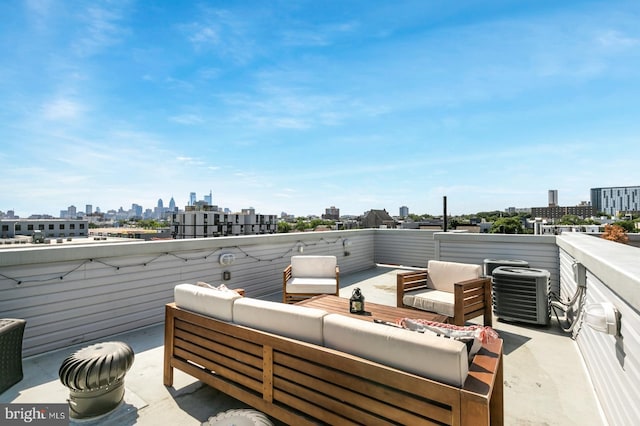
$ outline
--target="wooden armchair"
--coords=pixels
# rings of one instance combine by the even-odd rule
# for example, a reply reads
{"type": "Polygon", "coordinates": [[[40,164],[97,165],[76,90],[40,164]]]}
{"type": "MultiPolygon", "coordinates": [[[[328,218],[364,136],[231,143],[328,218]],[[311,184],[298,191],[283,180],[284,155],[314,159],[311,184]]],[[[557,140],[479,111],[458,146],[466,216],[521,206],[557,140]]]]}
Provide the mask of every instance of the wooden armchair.
{"type": "Polygon", "coordinates": [[[339,295],[339,269],[336,256],[291,256],[291,264],[287,266],[283,272],[283,303],[292,303],[309,298],[316,295],[325,294],[339,295]]]}
{"type": "Polygon", "coordinates": [[[492,307],[491,278],[482,276],[482,267],[477,265],[429,260],[427,270],[405,272],[397,274],[397,306],[429,311],[448,316],[454,325],[464,325],[465,321],[480,316],[484,316],[484,326],[492,326],[492,307]]]}

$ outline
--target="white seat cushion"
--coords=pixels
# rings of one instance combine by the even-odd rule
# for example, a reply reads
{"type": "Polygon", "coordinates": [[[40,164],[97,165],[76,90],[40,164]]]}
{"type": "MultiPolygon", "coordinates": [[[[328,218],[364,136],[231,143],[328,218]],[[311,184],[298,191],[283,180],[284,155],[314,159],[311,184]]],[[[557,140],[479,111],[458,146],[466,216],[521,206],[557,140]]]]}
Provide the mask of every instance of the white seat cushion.
{"type": "Polygon", "coordinates": [[[459,387],[463,385],[468,373],[468,358],[466,345],[462,342],[450,339],[444,339],[433,335],[418,333],[408,330],[370,322],[337,314],[329,314],[324,317],[324,336],[325,346],[334,349],[355,355],[376,362],[414,374],[459,387]]]}
{"type": "Polygon", "coordinates": [[[405,293],[403,297],[403,303],[408,306],[426,311],[432,312],[450,317],[454,317],[454,294],[449,292],[431,289],[425,289],[413,292],[411,291],[405,293]]]}
{"type": "Polygon", "coordinates": [[[335,278],[336,274],[337,259],[336,256],[291,256],[292,276],[294,278],[335,278]]]}
{"type": "Polygon", "coordinates": [[[324,293],[334,294],[337,290],[337,283],[335,278],[292,278],[287,282],[286,289],[286,293],[311,293],[315,294],[324,293]]]}
{"type": "Polygon", "coordinates": [[[242,297],[237,293],[233,291],[223,291],[213,288],[209,288],[186,283],[175,286],[174,291],[174,301],[178,307],[225,321],[233,322],[233,307],[234,301],[242,297]]]}
{"type": "Polygon", "coordinates": [[[435,289],[452,293],[454,292],[454,283],[481,277],[482,271],[482,267],[478,265],[452,262],[429,260],[428,265],[428,287],[435,289]]]}
{"type": "Polygon", "coordinates": [[[235,323],[260,330],[311,343],[322,345],[323,341],[323,318],[328,312],[319,309],[249,298],[242,298],[235,302],[233,308],[233,315],[235,323]]]}

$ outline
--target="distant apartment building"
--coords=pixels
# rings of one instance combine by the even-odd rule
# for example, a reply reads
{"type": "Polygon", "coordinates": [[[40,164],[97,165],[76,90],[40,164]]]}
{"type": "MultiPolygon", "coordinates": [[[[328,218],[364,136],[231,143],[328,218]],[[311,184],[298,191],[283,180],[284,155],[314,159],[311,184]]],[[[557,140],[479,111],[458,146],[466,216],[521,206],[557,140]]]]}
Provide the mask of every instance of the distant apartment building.
{"type": "Polygon", "coordinates": [[[606,214],[613,215],[624,212],[640,212],[640,186],[627,186],[625,187],[617,187],[591,188],[591,203],[598,212],[605,212],[606,214]]]}
{"type": "Polygon", "coordinates": [[[531,214],[531,208],[523,208],[509,207],[505,209],[505,212],[509,214],[531,214]]]}
{"type": "Polygon", "coordinates": [[[549,190],[548,193],[548,207],[556,207],[559,205],[558,200],[558,190],[549,190]]]}
{"type": "Polygon", "coordinates": [[[256,214],[254,209],[244,209],[239,213],[230,213],[219,211],[217,206],[203,205],[186,206],[185,211],[172,213],[172,234],[175,239],[182,239],[247,235],[270,234],[277,233],[278,215],[268,215],[256,214]]]}
{"type": "Polygon", "coordinates": [[[322,219],[329,220],[339,220],[340,218],[340,209],[335,207],[336,206],[332,206],[329,208],[325,209],[325,214],[322,215],[322,219]]]}
{"type": "Polygon", "coordinates": [[[564,207],[560,206],[548,207],[531,207],[531,216],[535,218],[554,219],[559,219],[566,215],[574,215],[583,218],[588,218],[596,215],[597,209],[590,205],[581,205],[577,206],[568,206],[564,207]]]}
{"type": "Polygon", "coordinates": [[[14,238],[17,236],[32,236],[35,230],[39,230],[48,238],[86,237],[88,234],[88,221],[77,219],[2,219],[0,222],[0,238],[14,238]]]}

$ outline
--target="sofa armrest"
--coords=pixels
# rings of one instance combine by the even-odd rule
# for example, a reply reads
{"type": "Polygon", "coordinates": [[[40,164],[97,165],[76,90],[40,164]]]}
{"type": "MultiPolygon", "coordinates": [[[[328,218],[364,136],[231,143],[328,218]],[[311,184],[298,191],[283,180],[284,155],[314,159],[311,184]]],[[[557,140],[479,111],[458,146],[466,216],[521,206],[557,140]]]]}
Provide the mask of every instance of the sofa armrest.
{"type": "Polygon", "coordinates": [[[405,292],[409,290],[413,290],[427,287],[428,270],[422,270],[420,271],[412,271],[397,274],[397,307],[403,307],[403,297],[405,292]]]}
{"type": "Polygon", "coordinates": [[[292,265],[290,264],[284,269],[283,274],[283,286],[282,290],[283,298],[283,303],[287,303],[286,296],[286,287],[287,283],[292,277],[292,265]]]}
{"type": "Polygon", "coordinates": [[[463,325],[466,320],[483,314],[485,326],[492,326],[492,316],[491,309],[492,305],[491,280],[489,277],[481,277],[477,278],[454,283],[454,324],[459,325],[463,325]]]}

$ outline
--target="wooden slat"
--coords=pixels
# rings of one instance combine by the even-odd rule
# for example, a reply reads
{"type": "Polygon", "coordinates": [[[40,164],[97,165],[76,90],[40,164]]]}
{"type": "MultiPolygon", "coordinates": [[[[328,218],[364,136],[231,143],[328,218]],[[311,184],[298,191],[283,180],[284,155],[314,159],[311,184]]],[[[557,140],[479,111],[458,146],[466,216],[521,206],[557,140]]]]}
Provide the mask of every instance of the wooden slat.
{"type": "MultiPolygon", "coordinates": [[[[363,423],[368,425],[379,424],[385,424],[390,421],[403,424],[418,424],[423,423],[427,417],[436,417],[440,423],[451,421],[451,414],[440,407],[435,407],[422,406],[424,410],[413,412],[404,405],[413,398],[410,394],[400,394],[389,389],[390,392],[380,399],[373,397],[373,392],[362,393],[354,392],[353,387],[359,382],[365,382],[356,376],[348,376],[347,387],[342,387],[315,377],[283,367],[278,369],[274,384],[277,391],[284,391],[340,414],[350,418],[362,418],[363,423]]],[[[372,390],[385,388],[381,384],[369,382],[365,384],[372,390]]]]}
{"type": "MultiPolygon", "coordinates": [[[[369,426],[382,426],[392,424],[389,420],[373,415],[365,410],[360,406],[350,404],[345,400],[344,402],[340,400],[341,395],[348,395],[349,391],[339,392],[335,393],[333,398],[324,394],[281,378],[277,378],[274,391],[277,396],[278,400],[286,401],[287,404],[310,413],[316,412],[313,417],[321,416],[323,421],[329,421],[333,424],[361,424],[369,426]],[[358,422],[356,423],[351,421],[352,419],[358,422]]],[[[372,400],[366,408],[377,408],[377,403],[372,400]]],[[[412,423],[403,423],[406,424],[420,424],[414,420],[412,423]]]]}
{"type": "MultiPolygon", "coordinates": [[[[425,399],[435,399],[458,410],[460,401],[458,388],[427,379],[398,370],[355,356],[326,348],[319,350],[303,346],[299,346],[290,349],[285,353],[307,360],[334,370],[345,372],[372,381],[376,381],[404,392],[415,394],[425,399]]],[[[283,355],[279,352],[274,354],[274,362],[278,364],[286,364],[279,358],[283,355]]]]}
{"type": "Polygon", "coordinates": [[[483,297],[484,295],[484,287],[482,286],[476,286],[474,287],[465,289],[464,293],[464,297],[466,298],[475,297],[483,297]]]}
{"type": "Polygon", "coordinates": [[[323,422],[324,423],[332,425],[343,425],[347,426],[352,425],[359,425],[363,424],[360,419],[356,421],[327,410],[322,406],[311,403],[304,399],[299,397],[295,394],[281,391],[276,388],[274,391],[274,399],[284,405],[291,407],[323,422]]]}
{"type": "Polygon", "coordinates": [[[238,366],[230,362],[229,364],[223,364],[212,359],[204,358],[192,353],[190,353],[181,349],[176,349],[176,357],[182,360],[188,360],[206,369],[206,370],[231,380],[257,392],[262,393],[263,387],[261,379],[263,379],[259,371],[252,376],[260,375],[260,379],[255,379],[245,374],[236,368],[238,366]]]}
{"type": "Polygon", "coordinates": [[[180,330],[184,330],[196,335],[221,344],[239,349],[244,352],[257,356],[261,356],[261,347],[254,342],[240,339],[234,335],[230,335],[234,330],[233,328],[229,329],[225,332],[222,333],[223,329],[217,330],[197,324],[187,323],[180,319],[176,320],[176,328],[180,330]]]}
{"type": "Polygon", "coordinates": [[[259,359],[250,364],[238,361],[234,359],[233,354],[227,356],[214,352],[209,351],[199,346],[190,344],[187,342],[177,340],[174,351],[176,355],[184,359],[191,360],[207,367],[212,370],[216,370],[211,365],[224,365],[244,375],[248,376],[257,381],[262,381],[262,376],[261,372],[262,364],[259,359]],[[202,364],[204,361],[213,363],[211,364],[202,364]],[[196,357],[200,360],[205,360],[201,362],[196,361],[196,357]],[[258,366],[252,366],[251,364],[257,364],[258,366]]]}
{"type": "Polygon", "coordinates": [[[243,387],[238,385],[232,381],[211,373],[203,371],[202,369],[187,362],[175,360],[174,367],[177,368],[220,391],[261,411],[268,413],[272,416],[290,425],[311,426],[317,426],[317,422],[304,415],[304,413],[298,413],[285,406],[270,403],[264,400],[260,394],[252,392],[243,387]]]}
{"type": "Polygon", "coordinates": [[[202,354],[208,352],[217,353],[226,357],[256,368],[262,368],[262,363],[261,358],[253,354],[247,353],[241,349],[220,344],[215,341],[205,339],[183,330],[176,330],[175,334],[176,346],[184,347],[188,348],[196,353],[202,354]],[[182,344],[178,342],[186,342],[182,344]],[[202,347],[199,351],[198,347],[202,347]]]}
{"type": "MultiPolygon", "coordinates": [[[[310,388],[315,388],[320,385],[313,381],[313,377],[321,380],[363,395],[401,407],[410,412],[429,413],[429,417],[444,423],[451,420],[451,407],[441,403],[419,397],[413,393],[403,392],[375,381],[365,379],[359,376],[348,374],[343,371],[333,369],[323,364],[314,363],[284,354],[276,353],[274,370],[278,376],[289,378],[297,372],[302,372],[307,379],[300,377],[299,383],[310,388]]],[[[362,401],[354,397],[350,402],[357,405],[361,405],[362,401]]],[[[324,393],[330,393],[334,390],[330,389],[324,393]]]]}
{"type": "Polygon", "coordinates": [[[263,375],[262,379],[263,383],[263,399],[269,402],[273,402],[273,376],[274,372],[273,365],[273,348],[269,346],[263,346],[263,375]]]}

